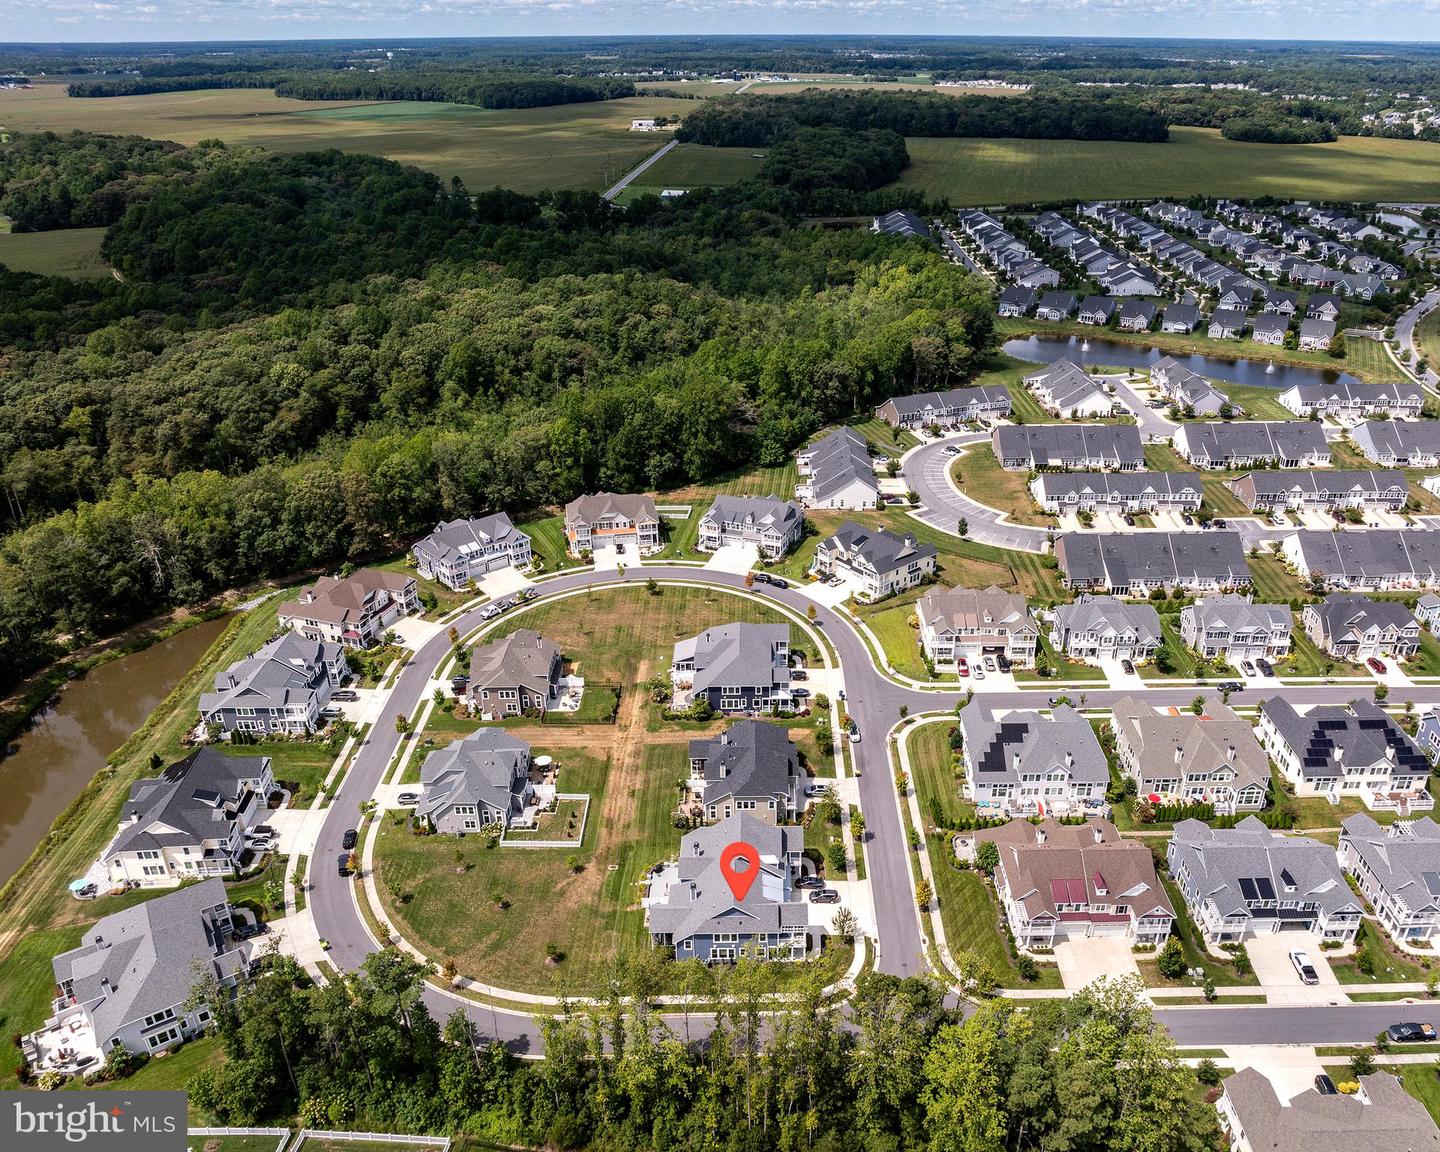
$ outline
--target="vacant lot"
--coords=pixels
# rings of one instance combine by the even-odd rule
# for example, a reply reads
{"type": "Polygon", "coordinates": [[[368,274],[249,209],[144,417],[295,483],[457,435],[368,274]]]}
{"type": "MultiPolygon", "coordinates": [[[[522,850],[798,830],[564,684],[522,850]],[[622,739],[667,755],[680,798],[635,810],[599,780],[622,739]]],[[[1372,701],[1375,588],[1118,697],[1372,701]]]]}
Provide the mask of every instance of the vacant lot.
{"type": "Polygon", "coordinates": [[[84,228],[35,233],[0,232],[0,263],[13,271],[80,279],[103,278],[112,274],[100,256],[100,247],[106,228],[84,228]]]}
{"type": "Polygon", "coordinates": [[[640,183],[631,185],[627,190],[629,197],[648,191],[657,194],[663,189],[685,189],[734,183],[756,176],[763,161],[763,149],[713,147],[683,142],[645,172],[640,183]]]}
{"type": "Polygon", "coordinates": [[[1273,195],[1284,197],[1358,199],[1432,199],[1439,148],[1425,142],[1347,137],[1333,144],[1282,146],[1225,141],[1216,130],[1172,127],[1168,144],[1148,144],[1102,141],[1000,140],[913,138],[906,140],[912,163],[900,180],[933,196],[947,196],[955,206],[1046,201],[1065,198],[1114,198],[1183,197],[1193,194],[1246,197],[1273,195]]]}
{"type": "Polygon", "coordinates": [[[0,92],[0,128],[19,130],[85,130],[174,140],[188,144],[215,136],[233,145],[254,145],[281,152],[326,148],[381,155],[436,172],[445,180],[458,175],[472,190],[498,185],[529,192],[547,188],[603,188],[661,144],[654,134],[628,132],[633,117],[683,114],[694,109],[694,101],[653,97],[519,110],[491,110],[439,103],[311,102],[280,98],[264,90],[218,90],[98,99],[70,99],[59,85],[42,85],[33,90],[0,92]]]}

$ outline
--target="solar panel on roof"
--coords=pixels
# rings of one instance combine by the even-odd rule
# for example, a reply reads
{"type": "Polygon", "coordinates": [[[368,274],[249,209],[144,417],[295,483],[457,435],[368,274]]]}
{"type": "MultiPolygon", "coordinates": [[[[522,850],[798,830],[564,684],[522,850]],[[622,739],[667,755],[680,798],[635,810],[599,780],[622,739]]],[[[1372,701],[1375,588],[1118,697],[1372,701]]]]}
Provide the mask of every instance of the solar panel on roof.
{"type": "Polygon", "coordinates": [[[1267,900],[1271,900],[1275,899],[1275,891],[1272,881],[1267,877],[1257,877],[1255,883],[1261,899],[1267,900]]]}
{"type": "Polygon", "coordinates": [[[1255,881],[1247,877],[1239,879],[1239,884],[1242,895],[1246,900],[1251,901],[1256,900],[1258,897],[1255,881]]]}
{"type": "Polygon", "coordinates": [[[1440,897],[1440,873],[1430,871],[1422,873],[1422,879],[1429,893],[1433,897],[1440,897]]]}

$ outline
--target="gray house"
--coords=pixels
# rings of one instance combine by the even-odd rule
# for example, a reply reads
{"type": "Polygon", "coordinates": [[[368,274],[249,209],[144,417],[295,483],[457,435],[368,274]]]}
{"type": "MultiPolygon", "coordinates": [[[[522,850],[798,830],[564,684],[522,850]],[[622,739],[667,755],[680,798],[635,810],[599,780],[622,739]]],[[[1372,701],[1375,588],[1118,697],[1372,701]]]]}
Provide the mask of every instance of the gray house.
{"type": "MultiPolygon", "coordinates": [[[[252,945],[234,940],[232,915],[222,880],[209,879],[101,918],[86,931],[79,946],[54,957],[52,964],[58,994],[52,1002],[53,1014],[41,1029],[22,1039],[22,1050],[33,1071],[74,1069],[75,1061],[94,1056],[100,1061],[118,1050],[147,1055],[167,1050],[203,1032],[213,1016],[210,1004],[185,1006],[200,975],[212,977],[224,988],[232,987],[249,968],[252,945]]],[[[92,1062],[85,1071],[94,1072],[101,1064],[92,1062]]]]}
{"type": "Polygon", "coordinates": [[[810,571],[819,578],[845,585],[858,600],[873,602],[920,585],[934,574],[938,552],[933,544],[918,543],[912,535],[898,535],[883,528],[870,529],[846,520],[835,534],[819,542],[810,571]]]}
{"type": "Polygon", "coordinates": [[[1252,472],[1224,483],[1250,510],[1261,511],[1315,509],[1325,511],[1336,509],[1376,507],[1399,511],[1409,498],[1408,482],[1400,471],[1348,470],[1326,470],[1317,472],[1273,471],[1252,472]]]}
{"type": "Polygon", "coordinates": [[[1144,455],[1138,428],[1133,425],[1028,424],[998,426],[992,433],[992,449],[1005,470],[1138,471],[1144,467],[1144,455]]]}
{"type": "Polygon", "coordinates": [[[1077,300],[1073,293],[1064,291],[1049,291],[1042,295],[1036,307],[1035,318],[1053,322],[1061,321],[1069,317],[1076,310],[1077,300]]]}
{"type": "Polygon", "coordinates": [[[1161,331],[1174,334],[1187,334],[1193,331],[1200,321],[1200,310],[1197,304],[1184,302],[1167,305],[1163,311],[1161,321],[1161,331]]]}
{"type": "Polygon", "coordinates": [[[528,710],[547,711],[554,705],[560,692],[563,661],[559,647],[532,629],[521,628],[502,639],[476,646],[472,651],[468,684],[466,694],[472,708],[485,720],[520,715],[528,710]]]}
{"type": "Polygon", "coordinates": [[[1252,815],[1230,829],[1211,828],[1198,820],[1184,820],[1176,825],[1166,853],[1169,870],[1207,944],[1238,943],[1248,937],[1292,930],[1313,931],[1325,940],[1352,941],[1361,923],[1362,910],[1341,872],[1334,850],[1321,842],[1271,831],[1252,815]]]}
{"type": "Polygon", "coordinates": [[[1232,1152],[1313,1152],[1339,1139],[1350,1152],[1413,1152],[1440,1147],[1440,1131],[1424,1105],[1406,1091],[1397,1075],[1384,1071],[1358,1077],[1359,1090],[1353,1094],[1324,1094],[1312,1087],[1283,1101],[1267,1078],[1252,1066],[1224,1079],[1223,1093],[1216,1105],[1232,1152]]]}
{"type": "Polygon", "coordinates": [[[1218,415],[1229,402],[1227,397],[1215,389],[1206,378],[1181,364],[1172,357],[1165,356],[1151,367],[1151,382],[1158,394],[1182,409],[1188,409],[1200,416],[1218,415]]]}
{"type": "Polygon", "coordinates": [[[1372,599],[1358,594],[1332,593],[1317,604],[1307,604],[1302,611],[1302,624],[1306,633],[1318,648],[1340,659],[1356,662],[1382,656],[1405,659],[1415,654],[1418,649],[1421,629],[1418,620],[1402,602],[1372,599]]]}
{"type": "Polygon", "coordinates": [[[672,948],[677,959],[698,959],[706,964],[748,957],[784,960],[802,960],[812,948],[808,906],[793,885],[802,868],[803,832],[799,827],[778,827],[739,813],[715,825],[690,832],[682,838],[679,858],[651,873],[644,899],[647,927],[654,945],[672,948]],[[758,855],[759,873],[740,900],[736,898],[720,869],[723,850],[736,841],[750,845],[758,855]]]}
{"type": "Polygon", "coordinates": [[[699,816],[710,823],[741,813],[772,824],[797,819],[804,806],[803,789],[807,776],[801,765],[798,751],[782,727],[756,719],[736,722],[717,737],[696,739],[689,742],[690,787],[699,816]]]}
{"type": "Polygon", "coordinates": [[[675,707],[683,708],[702,695],[716,712],[734,713],[783,711],[793,708],[789,659],[790,625],[734,623],[708,629],[699,635],[680,641],[674,647],[671,670],[675,707]]]}
{"type": "Polygon", "coordinates": [[[1428,816],[1383,827],[1367,814],[1357,813],[1343,821],[1337,851],[1343,869],[1354,877],[1363,895],[1370,901],[1379,920],[1394,940],[1412,943],[1432,940],[1440,929],[1440,826],[1428,816]]]}
{"type": "Polygon", "coordinates": [[[1175,587],[1202,593],[1250,587],[1251,581],[1240,533],[1223,529],[1198,533],[1066,533],[1056,538],[1055,551],[1066,587],[1142,598],[1158,587],[1172,592],[1175,587]]]}
{"type": "Polygon", "coordinates": [[[1194,511],[1200,507],[1203,497],[1200,477],[1194,473],[1150,472],[1045,472],[1037,475],[1030,485],[1032,495],[1038,505],[1052,514],[1097,509],[1143,511],[1169,509],[1194,511]]]}
{"type": "Polygon", "coordinates": [[[481,729],[460,740],[428,754],[421,769],[422,797],[416,811],[438,833],[460,834],[477,832],[489,824],[504,828],[524,819],[535,794],[530,779],[531,756],[529,743],[502,729],[481,729]]]}
{"type": "Polygon", "coordinates": [[[1277,398],[1282,405],[1298,415],[1307,416],[1316,413],[1352,417],[1366,417],[1381,413],[1397,418],[1412,418],[1420,415],[1424,404],[1423,390],[1417,385],[1395,382],[1372,384],[1350,383],[1342,380],[1332,383],[1298,384],[1280,392],[1277,398]]]}
{"type": "Polygon", "coordinates": [[[1281,468],[1306,468],[1329,467],[1331,454],[1322,425],[1309,421],[1187,422],[1174,432],[1173,441],[1176,451],[1193,466],[1206,469],[1229,469],[1250,468],[1271,463],[1281,468]]]}
{"type": "Polygon", "coordinates": [[[803,534],[804,516],[802,509],[793,501],[783,501],[774,496],[744,497],[720,495],[699,521],[697,548],[701,551],[713,552],[726,545],[754,544],[764,559],[777,560],[798,543],[803,534]]]}
{"type": "Polygon", "coordinates": [[[999,295],[997,303],[997,313],[1002,316],[1018,317],[1027,315],[1037,302],[1038,296],[1034,289],[1016,285],[1004,289],[999,295]]]}
{"type": "Polygon", "coordinates": [[[1335,320],[1312,318],[1302,320],[1299,331],[1299,346],[1301,350],[1318,351],[1327,349],[1335,337],[1337,329],[1335,320]]]}
{"type": "Polygon", "coordinates": [[[848,427],[842,427],[796,453],[797,469],[802,478],[794,493],[807,507],[856,510],[873,509],[880,503],[879,488],[865,438],[848,427]]]}
{"type": "Polygon", "coordinates": [[[264,735],[312,732],[324,726],[321,716],[333,690],[351,675],[342,645],[308,638],[292,630],[216,675],[214,691],[201,694],[199,707],[203,724],[220,728],[226,735],[239,731],[264,735]]]}
{"type": "Polygon", "coordinates": [[[1142,699],[1128,697],[1116,702],[1112,709],[1117,759],[1121,771],[1136,782],[1138,795],[1169,803],[1211,803],[1220,816],[1264,807],[1270,783],[1270,762],[1256,740],[1250,724],[1221,703],[1211,702],[1200,716],[1174,710],[1158,712],[1142,699]]]}
{"type": "Polygon", "coordinates": [[[1433,467],[1440,464],[1440,420],[1402,421],[1367,421],[1351,430],[1351,436],[1356,445],[1369,460],[1386,467],[1433,467]]]}
{"type": "Polygon", "coordinates": [[[1074,603],[1056,606],[1050,636],[1051,646],[1073,659],[1085,661],[1096,661],[1101,659],[1143,661],[1153,659],[1163,642],[1161,623],[1156,609],[1147,603],[1131,603],[1108,596],[1081,595],[1074,603]]]}
{"type": "Polygon", "coordinates": [[[1274,660],[1284,658],[1290,650],[1292,633],[1292,614],[1288,605],[1255,603],[1248,598],[1231,594],[1204,597],[1181,610],[1180,633],[1186,645],[1207,659],[1223,658],[1233,665],[1259,658],[1274,660]]]}
{"type": "Polygon", "coordinates": [[[1440,533],[1402,529],[1368,529],[1361,531],[1301,530],[1284,537],[1280,551],[1303,580],[1335,588],[1367,590],[1440,586],[1440,533]]]}
{"type": "Polygon", "coordinates": [[[968,796],[983,809],[992,808],[1013,815],[1105,814],[1105,791],[1109,781],[1108,762],[1091,725],[1071,708],[1061,705],[1047,718],[1036,712],[1010,712],[998,721],[980,706],[961,711],[962,751],[968,796]]]}
{"type": "Polygon", "coordinates": [[[876,410],[876,415],[892,427],[911,429],[931,426],[950,427],[958,423],[1008,416],[1011,410],[1011,399],[1007,388],[978,386],[892,397],[876,410]]]}
{"type": "Polygon", "coordinates": [[[532,560],[531,540],[529,536],[515,528],[508,515],[502,512],[482,517],[441,522],[428,536],[415,544],[412,549],[421,577],[438,581],[454,591],[464,591],[488,573],[506,568],[527,568],[532,560]]]}

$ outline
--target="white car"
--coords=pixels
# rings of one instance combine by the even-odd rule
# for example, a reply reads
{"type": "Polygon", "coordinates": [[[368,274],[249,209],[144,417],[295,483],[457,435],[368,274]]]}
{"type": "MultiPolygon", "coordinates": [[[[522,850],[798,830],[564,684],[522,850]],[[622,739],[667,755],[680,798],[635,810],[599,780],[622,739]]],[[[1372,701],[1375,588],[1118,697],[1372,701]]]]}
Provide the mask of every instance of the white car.
{"type": "Polygon", "coordinates": [[[1307,985],[1315,985],[1319,983],[1318,973],[1309,960],[1307,955],[1303,950],[1290,950],[1289,959],[1303,983],[1307,985]]]}
{"type": "Polygon", "coordinates": [[[850,732],[849,737],[850,742],[857,743],[861,741],[861,736],[860,731],[857,729],[850,732]]]}

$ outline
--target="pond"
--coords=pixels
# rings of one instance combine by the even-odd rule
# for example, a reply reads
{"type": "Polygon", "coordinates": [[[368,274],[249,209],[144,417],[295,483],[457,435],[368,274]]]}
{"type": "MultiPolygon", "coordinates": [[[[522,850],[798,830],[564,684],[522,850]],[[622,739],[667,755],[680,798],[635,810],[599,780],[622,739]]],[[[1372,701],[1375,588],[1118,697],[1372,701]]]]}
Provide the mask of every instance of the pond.
{"type": "Polygon", "coordinates": [[[1001,351],[1014,358],[1045,365],[1064,356],[1084,365],[1102,365],[1145,369],[1168,354],[1179,363],[1211,380],[1282,389],[1299,384],[1363,383],[1357,377],[1341,371],[1258,360],[1183,353],[1169,353],[1157,348],[1094,337],[1039,334],[1005,341],[1001,351]]]}

